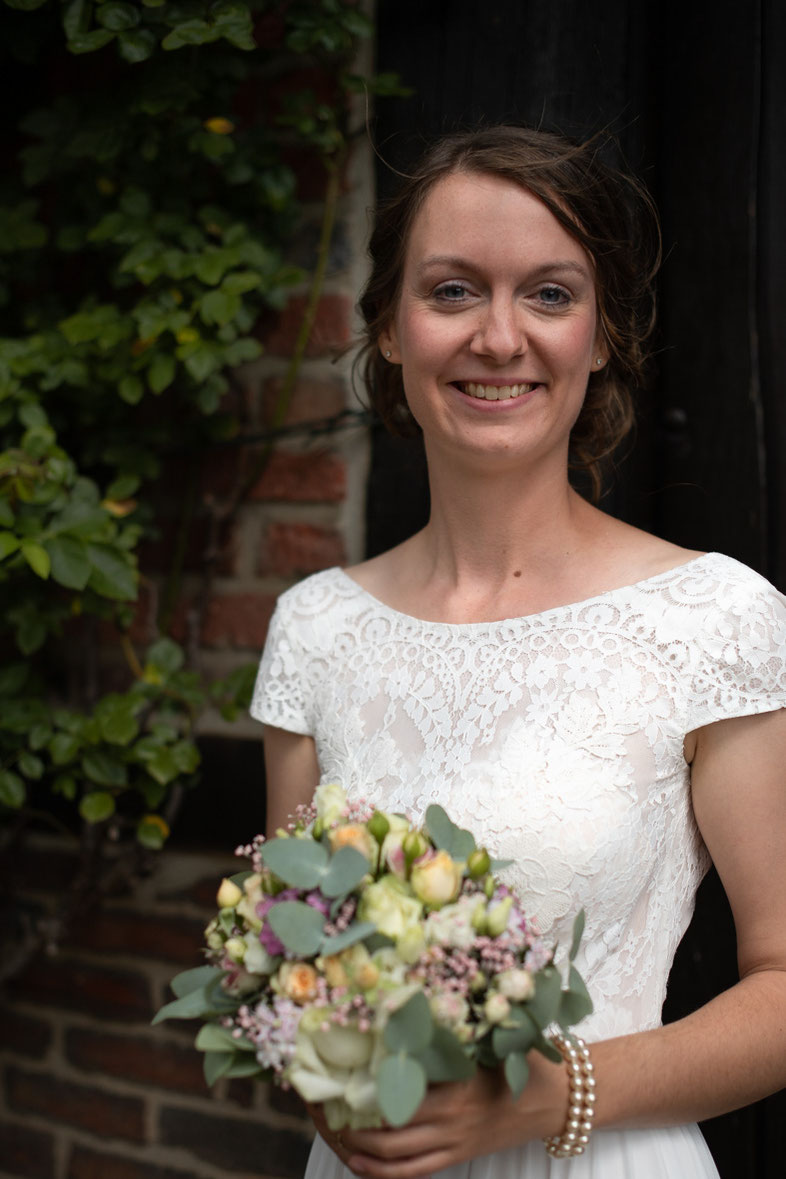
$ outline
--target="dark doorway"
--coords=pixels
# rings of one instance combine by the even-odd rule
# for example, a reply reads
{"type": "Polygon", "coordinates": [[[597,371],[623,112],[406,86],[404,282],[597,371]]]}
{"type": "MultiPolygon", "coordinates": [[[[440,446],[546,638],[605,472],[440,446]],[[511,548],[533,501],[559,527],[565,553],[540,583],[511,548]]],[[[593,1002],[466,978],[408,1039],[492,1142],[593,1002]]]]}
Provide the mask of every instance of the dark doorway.
{"type": "MultiPolygon", "coordinates": [[[[647,182],[661,209],[666,259],[662,272],[657,374],[653,387],[641,396],[637,437],[603,505],[613,513],[689,548],[720,550],[746,562],[786,589],[786,492],[781,466],[786,450],[786,344],[782,325],[786,318],[786,122],[786,9],[774,0],[719,7],[704,0],[690,5],[627,0],[427,0],[378,0],[378,69],[398,71],[414,95],[380,104],[375,134],[377,149],[392,168],[378,167],[379,195],[390,191],[393,169],[404,169],[431,136],[484,122],[524,122],[580,136],[611,128],[630,167],[647,182]]],[[[701,889],[695,922],[683,941],[671,979],[666,1017],[673,1020],[698,1006],[736,978],[733,923],[717,878],[712,874],[701,889]]],[[[427,517],[427,491],[422,455],[418,443],[398,443],[379,433],[375,438],[368,516],[369,553],[382,551],[414,531],[427,517]]],[[[782,1095],[704,1126],[723,1179],[780,1179],[786,1168],[786,1098],[782,1095]]]]}

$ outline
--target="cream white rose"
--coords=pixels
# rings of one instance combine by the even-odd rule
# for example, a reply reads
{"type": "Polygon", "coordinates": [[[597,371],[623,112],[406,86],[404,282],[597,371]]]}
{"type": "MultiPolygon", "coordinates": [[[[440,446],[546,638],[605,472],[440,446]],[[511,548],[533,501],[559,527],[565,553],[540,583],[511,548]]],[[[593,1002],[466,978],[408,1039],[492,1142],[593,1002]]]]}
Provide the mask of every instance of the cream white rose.
{"type": "Polygon", "coordinates": [[[318,817],[326,827],[330,827],[342,817],[347,806],[347,795],[344,787],[337,783],[326,783],[317,787],[314,796],[318,817]]]}
{"type": "Polygon", "coordinates": [[[405,883],[393,875],[387,874],[379,880],[368,885],[361,896],[357,915],[359,920],[373,922],[381,933],[397,941],[404,936],[407,931],[418,924],[422,913],[423,907],[420,901],[410,893],[405,883]]]}
{"type": "Polygon", "coordinates": [[[413,865],[410,878],[412,888],[418,898],[431,908],[437,908],[456,899],[460,891],[463,873],[463,864],[455,862],[447,851],[443,849],[413,865]]]}

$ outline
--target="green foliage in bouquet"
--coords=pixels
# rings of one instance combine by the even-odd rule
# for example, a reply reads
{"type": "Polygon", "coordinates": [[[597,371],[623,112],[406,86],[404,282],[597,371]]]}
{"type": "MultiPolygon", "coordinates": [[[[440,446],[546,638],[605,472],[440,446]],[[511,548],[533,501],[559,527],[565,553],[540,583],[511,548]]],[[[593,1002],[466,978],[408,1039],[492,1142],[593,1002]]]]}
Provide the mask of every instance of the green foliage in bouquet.
{"type": "Polygon", "coordinates": [[[31,822],[85,822],[92,847],[108,831],[153,849],[166,839],[177,790],[193,781],[198,762],[192,724],[209,701],[231,720],[249,697],[249,671],[209,684],[188,667],[191,649],[172,642],[172,620],[187,549],[199,525],[207,536],[192,631],[197,636],[214,574],[219,536],[269,456],[270,444],[255,452],[226,502],[199,501],[199,471],[216,446],[242,446],[234,368],[260,356],[259,319],[284,306],[293,285],[310,277],[289,263],[287,254],[299,217],[295,167],[299,162],[324,183],[324,215],[302,327],[271,427],[281,424],[320,295],[349,137],[349,99],[360,88],[391,90],[392,79],[366,82],[351,71],[360,41],[371,27],[353,0],[141,0],[2,0],[5,168],[0,187],[0,607],[5,669],[0,677],[0,812],[12,847],[31,822]],[[145,542],[158,540],[156,482],[174,458],[185,471],[171,515],[180,520],[158,606],[158,639],[144,656],[128,637],[140,589],[153,584],[144,563],[145,542]],[[100,671],[113,644],[116,691],[104,696],[100,671]]]}
{"type": "Polygon", "coordinates": [[[308,1101],[324,1101],[329,1125],[407,1124],[417,1110],[429,1084],[470,1078],[477,1066],[502,1067],[511,1092],[518,1096],[529,1079],[528,1053],[534,1049],[557,1061],[562,1058],[546,1037],[549,1026],[572,1027],[593,1009],[575,963],[584,927],[583,913],[575,920],[566,982],[514,894],[497,880],[489,855],[436,804],[427,808],[425,828],[419,829],[402,816],[349,807],[340,786],[319,786],[314,808],[275,840],[248,845],[255,870],[224,880],[218,893],[219,912],[206,930],[209,964],[177,976],[172,985],[175,996],[154,1019],[195,1018],[203,1021],[195,1046],[205,1053],[205,1076],[210,1085],[221,1076],[259,1076],[292,1086],[308,1101]]]}

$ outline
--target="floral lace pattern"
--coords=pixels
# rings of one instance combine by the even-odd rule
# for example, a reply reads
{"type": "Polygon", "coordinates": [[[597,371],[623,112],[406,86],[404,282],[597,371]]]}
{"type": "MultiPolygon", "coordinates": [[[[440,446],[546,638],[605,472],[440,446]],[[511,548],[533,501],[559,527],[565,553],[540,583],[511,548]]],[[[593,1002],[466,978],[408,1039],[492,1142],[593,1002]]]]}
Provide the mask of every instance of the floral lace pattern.
{"type": "Polygon", "coordinates": [[[437,801],[500,856],[514,860],[508,874],[547,936],[567,947],[573,915],[584,906],[588,923],[578,964],[597,1006],[581,1033],[595,1039],[658,1025],[672,957],[692,914],[695,892],[709,861],[693,819],[682,743],[687,732],[716,720],[786,707],[786,599],[758,575],[728,557],[710,553],[673,570],[582,602],[512,620],[461,625],[427,622],[398,613],[375,599],[338,568],[314,575],[283,595],[271,624],[251,712],[266,724],[314,736],[323,781],[336,780],[380,807],[419,816],[437,801]]]}

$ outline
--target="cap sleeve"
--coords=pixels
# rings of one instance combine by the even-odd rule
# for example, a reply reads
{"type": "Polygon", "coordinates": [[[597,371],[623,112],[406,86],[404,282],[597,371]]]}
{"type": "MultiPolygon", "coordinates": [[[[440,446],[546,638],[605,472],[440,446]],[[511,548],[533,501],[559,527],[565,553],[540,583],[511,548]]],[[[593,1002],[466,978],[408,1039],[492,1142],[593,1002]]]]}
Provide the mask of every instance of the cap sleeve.
{"type": "Polygon", "coordinates": [[[773,711],[786,706],[786,598],[764,579],[744,566],[737,566],[744,574],[719,582],[713,604],[697,637],[695,672],[688,712],[690,729],[694,729],[719,720],[773,711]]]}
{"type": "Polygon", "coordinates": [[[283,600],[279,600],[271,620],[257,676],[250,709],[251,716],[265,724],[307,736],[314,732],[305,689],[304,654],[297,637],[295,621],[283,600]]]}

